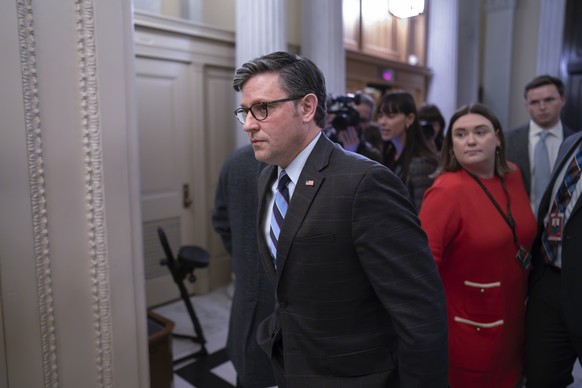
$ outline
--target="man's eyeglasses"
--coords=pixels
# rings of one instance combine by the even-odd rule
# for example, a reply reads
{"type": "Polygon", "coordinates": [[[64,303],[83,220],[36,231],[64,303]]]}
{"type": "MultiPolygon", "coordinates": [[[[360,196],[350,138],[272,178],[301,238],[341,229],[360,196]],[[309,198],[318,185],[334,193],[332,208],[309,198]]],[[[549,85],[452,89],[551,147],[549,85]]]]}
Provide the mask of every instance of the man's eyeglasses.
{"type": "Polygon", "coordinates": [[[294,96],[290,97],[281,99],[265,102],[258,102],[253,104],[248,108],[238,107],[234,112],[234,113],[240,123],[244,124],[248,115],[249,111],[256,120],[261,121],[265,120],[268,116],[268,106],[272,104],[289,101],[294,101],[303,98],[303,96],[294,96]]]}

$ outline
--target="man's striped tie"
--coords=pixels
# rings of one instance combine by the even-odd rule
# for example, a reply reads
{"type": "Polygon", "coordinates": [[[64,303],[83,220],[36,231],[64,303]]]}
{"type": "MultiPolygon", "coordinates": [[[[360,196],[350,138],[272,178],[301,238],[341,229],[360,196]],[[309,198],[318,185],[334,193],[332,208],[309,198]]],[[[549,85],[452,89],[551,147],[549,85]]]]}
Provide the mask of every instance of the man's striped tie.
{"type": "MultiPolygon", "coordinates": [[[[564,214],[567,207],[570,201],[572,194],[581,175],[582,157],[582,149],[577,151],[564,176],[563,182],[562,182],[551,205],[549,214],[558,213],[564,214]]],[[[551,216],[550,219],[547,223],[544,231],[542,234],[542,254],[546,263],[551,263],[555,262],[557,255],[558,241],[551,241],[547,238],[551,233],[551,216]]]]}
{"type": "Polygon", "coordinates": [[[285,170],[282,170],[279,176],[278,184],[274,202],[271,220],[269,246],[273,257],[275,268],[277,268],[277,245],[282,225],[287,211],[289,200],[289,191],[287,185],[291,181],[285,170]]]}

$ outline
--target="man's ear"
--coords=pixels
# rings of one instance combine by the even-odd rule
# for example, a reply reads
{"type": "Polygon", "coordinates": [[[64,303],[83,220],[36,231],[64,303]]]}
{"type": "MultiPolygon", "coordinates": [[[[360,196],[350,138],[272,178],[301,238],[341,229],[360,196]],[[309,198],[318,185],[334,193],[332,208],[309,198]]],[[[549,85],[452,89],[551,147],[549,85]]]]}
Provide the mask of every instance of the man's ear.
{"type": "Polygon", "coordinates": [[[303,122],[308,122],[313,120],[317,110],[318,102],[318,98],[313,94],[309,92],[300,102],[299,111],[303,119],[303,122]]]}

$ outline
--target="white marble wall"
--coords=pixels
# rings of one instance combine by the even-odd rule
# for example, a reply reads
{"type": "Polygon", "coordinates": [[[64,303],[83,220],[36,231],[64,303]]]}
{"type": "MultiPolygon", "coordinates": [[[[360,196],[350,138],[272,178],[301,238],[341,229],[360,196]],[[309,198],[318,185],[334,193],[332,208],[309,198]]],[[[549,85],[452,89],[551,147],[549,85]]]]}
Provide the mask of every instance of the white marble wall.
{"type": "MultiPolygon", "coordinates": [[[[247,61],[274,51],[287,51],[286,0],[238,0],[236,4],[236,66],[237,68],[247,61]]],[[[237,129],[237,146],[241,146],[248,143],[248,138],[242,129],[242,125],[233,117],[233,124],[237,129]]],[[[240,101],[240,94],[237,94],[237,106],[240,101]]]]}
{"type": "Polygon", "coordinates": [[[500,121],[503,128],[508,128],[510,109],[511,83],[511,70],[514,30],[515,0],[487,0],[485,8],[486,12],[485,46],[484,51],[483,94],[483,102],[493,110],[500,121]]]}
{"type": "Polygon", "coordinates": [[[427,98],[428,102],[436,104],[440,109],[447,122],[450,117],[457,107],[457,84],[458,38],[458,0],[442,0],[430,2],[427,56],[427,66],[432,70],[433,75],[429,83],[427,98]]]}
{"type": "Polygon", "coordinates": [[[135,114],[133,103],[133,49],[131,4],[129,0],[39,2],[30,0],[0,1],[0,85],[0,115],[2,122],[0,149],[0,281],[2,340],[0,344],[0,387],[148,387],[147,341],[141,245],[135,114]]]}

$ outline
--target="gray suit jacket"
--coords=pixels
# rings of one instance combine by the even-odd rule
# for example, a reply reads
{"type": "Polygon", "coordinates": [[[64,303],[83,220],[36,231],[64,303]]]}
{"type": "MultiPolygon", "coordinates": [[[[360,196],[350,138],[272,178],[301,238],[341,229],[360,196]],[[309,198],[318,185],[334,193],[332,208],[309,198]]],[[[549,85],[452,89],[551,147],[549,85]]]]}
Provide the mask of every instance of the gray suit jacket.
{"type": "Polygon", "coordinates": [[[258,177],[265,164],[259,163],[255,158],[253,148],[249,145],[236,150],[223,165],[216,193],[215,204],[212,220],[214,228],[221,236],[224,246],[232,256],[235,279],[235,290],[232,303],[227,342],[227,352],[236,369],[238,378],[244,387],[258,387],[275,386],[275,381],[270,360],[256,342],[256,331],[258,324],[274,311],[274,290],[272,284],[260,262],[256,240],[257,194],[256,190],[258,177]]]}
{"type": "MultiPolygon", "coordinates": [[[[259,249],[264,266],[275,285],[276,304],[274,313],[259,326],[257,339],[267,353],[272,356],[274,347],[282,346],[286,387],[302,387],[340,386],[349,382],[368,387],[447,387],[447,321],[443,286],[413,205],[401,180],[382,165],[343,149],[322,135],[305,164],[295,188],[279,237],[276,272],[263,233],[259,232],[259,249]],[[379,383],[378,375],[390,377],[379,383]]],[[[259,204],[263,212],[270,186],[276,178],[277,166],[268,166],[259,177],[259,204]]],[[[259,231],[263,230],[262,218],[259,212],[259,231]]]]}
{"type": "MultiPolygon", "coordinates": [[[[529,123],[505,133],[506,151],[506,156],[508,160],[514,163],[519,167],[528,196],[530,196],[531,188],[531,172],[529,152],[529,123]]],[[[573,134],[575,132],[563,124],[563,135],[564,139],[573,134]]]]}
{"type": "MultiPolygon", "coordinates": [[[[569,330],[582,338],[582,259],[582,203],[582,195],[577,201],[573,210],[566,222],[563,233],[562,253],[561,288],[560,297],[562,303],[564,317],[569,330]]],[[[541,237],[544,227],[544,219],[549,211],[552,193],[555,184],[562,184],[556,181],[558,175],[573,153],[582,148],[582,131],[565,139],[560,149],[550,183],[541,201],[538,218],[538,231],[533,250],[533,270],[530,276],[530,290],[540,283],[536,282],[548,271],[540,252],[541,246],[541,237]]]]}

